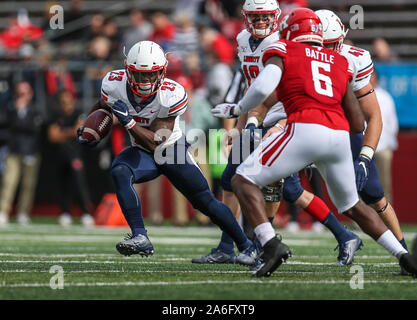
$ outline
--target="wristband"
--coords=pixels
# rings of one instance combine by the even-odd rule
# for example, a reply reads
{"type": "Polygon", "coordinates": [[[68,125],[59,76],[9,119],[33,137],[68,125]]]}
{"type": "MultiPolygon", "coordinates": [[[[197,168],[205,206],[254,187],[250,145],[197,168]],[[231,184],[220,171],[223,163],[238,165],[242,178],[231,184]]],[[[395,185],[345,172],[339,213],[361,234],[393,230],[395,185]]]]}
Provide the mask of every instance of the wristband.
{"type": "Polygon", "coordinates": [[[136,124],[136,121],[133,119],[129,121],[130,122],[126,124],[125,127],[125,128],[129,130],[129,129],[133,128],[136,124]]]}
{"type": "Polygon", "coordinates": [[[252,117],[249,117],[246,123],[246,127],[247,126],[250,124],[254,124],[256,128],[257,127],[259,126],[259,122],[257,118],[254,116],[250,116],[252,117]]]}
{"type": "Polygon", "coordinates": [[[281,131],[285,129],[284,128],[281,124],[277,123],[274,125],[274,126],[281,130],[281,131]]]}
{"type": "Polygon", "coordinates": [[[367,146],[363,146],[360,152],[360,156],[362,156],[368,158],[369,160],[373,160],[372,159],[374,155],[374,151],[372,147],[367,146]]]}

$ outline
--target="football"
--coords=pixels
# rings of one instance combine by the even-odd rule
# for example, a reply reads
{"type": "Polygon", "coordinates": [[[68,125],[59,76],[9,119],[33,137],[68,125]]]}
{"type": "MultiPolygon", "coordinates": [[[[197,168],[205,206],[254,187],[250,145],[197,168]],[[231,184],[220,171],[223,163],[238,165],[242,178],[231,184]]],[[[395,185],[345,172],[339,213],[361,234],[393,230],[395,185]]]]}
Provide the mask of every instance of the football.
{"type": "Polygon", "coordinates": [[[104,109],[99,109],[89,114],[84,123],[84,129],[82,134],[82,138],[87,140],[91,142],[92,141],[99,141],[105,137],[110,131],[112,127],[113,123],[113,118],[112,113],[104,109]]]}

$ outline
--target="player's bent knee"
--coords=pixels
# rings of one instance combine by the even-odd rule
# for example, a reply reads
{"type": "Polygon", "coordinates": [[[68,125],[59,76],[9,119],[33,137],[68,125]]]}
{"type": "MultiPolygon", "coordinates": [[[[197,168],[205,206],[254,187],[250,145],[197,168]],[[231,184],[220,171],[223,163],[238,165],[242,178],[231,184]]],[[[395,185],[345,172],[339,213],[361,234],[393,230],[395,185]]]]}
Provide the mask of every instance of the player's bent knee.
{"type": "Polygon", "coordinates": [[[244,184],[246,180],[241,176],[237,174],[236,174],[232,177],[231,182],[231,184],[233,192],[236,194],[237,191],[239,191],[239,186],[241,186],[243,182],[244,184]]]}
{"type": "Polygon", "coordinates": [[[128,166],[121,164],[119,164],[111,168],[111,175],[113,179],[113,181],[117,184],[125,182],[130,182],[133,175],[132,171],[131,170],[128,166]]]}
{"type": "Polygon", "coordinates": [[[295,203],[297,199],[301,196],[304,191],[304,190],[300,183],[296,181],[288,181],[288,179],[286,179],[283,186],[283,190],[282,195],[285,200],[291,203],[295,203]]]}
{"type": "Polygon", "coordinates": [[[227,191],[232,192],[231,178],[224,172],[223,173],[221,177],[221,185],[223,190],[227,191]]]}
{"type": "Polygon", "coordinates": [[[384,213],[387,209],[389,205],[389,203],[385,197],[383,198],[377,202],[373,204],[370,204],[371,207],[379,214],[380,214],[384,213]]]}

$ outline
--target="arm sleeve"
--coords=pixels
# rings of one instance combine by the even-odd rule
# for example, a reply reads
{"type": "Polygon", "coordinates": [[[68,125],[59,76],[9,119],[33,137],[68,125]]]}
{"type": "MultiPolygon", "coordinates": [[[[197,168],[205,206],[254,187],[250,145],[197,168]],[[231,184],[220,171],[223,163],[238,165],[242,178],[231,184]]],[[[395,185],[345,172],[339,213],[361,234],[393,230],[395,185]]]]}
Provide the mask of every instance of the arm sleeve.
{"type": "Polygon", "coordinates": [[[237,103],[242,97],[246,86],[245,79],[244,77],[241,69],[237,69],[234,74],[233,78],[225,97],[224,102],[227,103],[237,103]]]}
{"type": "Polygon", "coordinates": [[[249,88],[246,94],[240,102],[238,103],[241,109],[241,113],[246,113],[260,104],[265,101],[268,97],[276,88],[281,80],[282,72],[281,68],[274,64],[268,64],[262,71],[255,80],[249,88]]]}

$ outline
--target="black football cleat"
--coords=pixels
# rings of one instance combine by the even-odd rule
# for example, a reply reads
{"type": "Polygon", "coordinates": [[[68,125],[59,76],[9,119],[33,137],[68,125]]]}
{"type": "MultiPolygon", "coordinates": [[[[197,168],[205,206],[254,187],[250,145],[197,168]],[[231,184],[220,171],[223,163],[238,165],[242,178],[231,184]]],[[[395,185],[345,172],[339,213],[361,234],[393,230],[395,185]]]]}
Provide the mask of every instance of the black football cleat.
{"type": "Polygon", "coordinates": [[[136,235],[138,236],[133,237],[128,235],[123,241],[119,242],[116,246],[117,251],[122,255],[129,256],[134,254],[138,254],[142,256],[148,256],[154,254],[154,249],[150,241],[147,236],[140,234],[136,235]]]}
{"type": "Polygon", "coordinates": [[[236,259],[236,256],[234,252],[229,254],[229,253],[224,252],[219,249],[215,248],[213,248],[210,253],[201,257],[192,259],[192,263],[205,264],[234,264],[236,259]]]}
{"type": "Polygon", "coordinates": [[[417,258],[417,236],[416,236],[413,242],[412,247],[412,254],[415,258],[416,260],[417,258]]]}
{"type": "Polygon", "coordinates": [[[268,277],[284,262],[289,258],[292,254],[288,246],[283,243],[276,237],[274,237],[265,244],[263,248],[264,251],[261,258],[263,263],[259,267],[252,275],[254,277],[268,277]]]}
{"type": "Polygon", "coordinates": [[[399,262],[399,263],[402,269],[403,269],[407,272],[414,277],[417,277],[417,256],[407,253],[405,253],[400,257],[399,262]]]}

